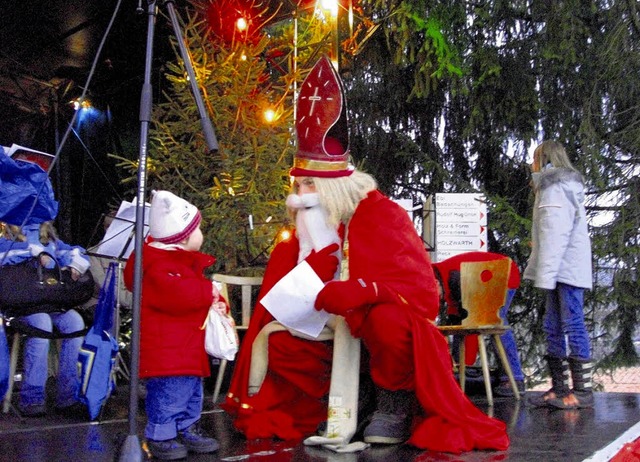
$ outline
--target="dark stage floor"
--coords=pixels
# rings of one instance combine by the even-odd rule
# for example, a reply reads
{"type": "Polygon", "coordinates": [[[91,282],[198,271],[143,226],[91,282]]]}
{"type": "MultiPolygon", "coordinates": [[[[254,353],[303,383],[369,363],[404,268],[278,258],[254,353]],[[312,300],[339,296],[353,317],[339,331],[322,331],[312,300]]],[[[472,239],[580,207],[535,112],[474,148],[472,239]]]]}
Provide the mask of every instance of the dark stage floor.
{"type": "MultiPolygon", "coordinates": [[[[602,450],[624,434],[638,433],[636,424],[640,421],[640,394],[614,393],[596,393],[595,409],[575,411],[554,411],[531,408],[510,399],[495,399],[494,416],[507,422],[512,445],[506,452],[475,452],[458,455],[423,452],[407,446],[373,447],[356,454],[338,454],[327,450],[271,441],[248,442],[234,431],[226,414],[211,403],[210,397],[206,399],[203,426],[221,442],[221,448],[216,454],[189,456],[189,461],[237,461],[242,460],[266,462],[298,461],[305,462],[469,461],[533,461],[537,462],[558,461],[609,460],[602,450]]],[[[94,462],[118,460],[124,439],[129,431],[128,416],[128,389],[125,383],[107,403],[100,424],[54,416],[22,420],[13,413],[0,415],[0,461],[35,461],[56,462],[83,461],[94,462]]],[[[472,398],[480,408],[487,412],[486,400],[481,395],[472,398]]],[[[140,436],[145,424],[141,417],[137,422],[140,436]]]]}

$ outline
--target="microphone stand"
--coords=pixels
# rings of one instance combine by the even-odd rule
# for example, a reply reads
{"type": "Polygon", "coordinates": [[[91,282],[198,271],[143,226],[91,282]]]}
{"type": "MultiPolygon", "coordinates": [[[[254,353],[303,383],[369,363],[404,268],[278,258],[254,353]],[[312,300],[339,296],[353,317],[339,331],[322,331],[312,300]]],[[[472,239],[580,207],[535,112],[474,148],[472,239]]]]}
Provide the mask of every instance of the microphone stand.
{"type": "MultiPolygon", "coordinates": [[[[141,285],[142,273],[142,248],[144,240],[144,219],[147,171],[148,134],[152,111],[152,89],[151,78],[153,55],[153,42],[157,12],[156,1],[149,1],[147,7],[148,20],[144,80],[141,94],[140,113],[140,141],[138,165],[138,179],[136,209],[135,244],[134,253],[135,257],[132,308],[132,323],[129,416],[129,432],[120,452],[119,462],[135,462],[142,461],[142,450],[138,437],[137,424],[139,373],[141,285]]],[[[164,1],[170,16],[174,33],[178,41],[181,55],[187,71],[200,116],[205,139],[210,152],[218,151],[218,144],[213,127],[205,108],[197,83],[191,60],[180,29],[173,0],[164,1]]],[[[140,0],[136,11],[144,13],[140,0]]]]}

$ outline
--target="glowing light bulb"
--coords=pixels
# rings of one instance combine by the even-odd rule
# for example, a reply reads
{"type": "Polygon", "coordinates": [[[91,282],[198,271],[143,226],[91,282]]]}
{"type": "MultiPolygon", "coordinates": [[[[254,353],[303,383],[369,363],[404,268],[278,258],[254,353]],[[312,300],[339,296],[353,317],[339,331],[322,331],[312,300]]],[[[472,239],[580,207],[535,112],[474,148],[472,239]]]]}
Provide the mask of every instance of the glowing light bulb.
{"type": "Polygon", "coordinates": [[[272,109],[266,109],[264,112],[264,119],[269,123],[274,121],[275,119],[275,111],[272,109]]]}
{"type": "Polygon", "coordinates": [[[243,19],[241,16],[236,22],[236,27],[238,31],[243,32],[247,29],[248,25],[248,24],[244,17],[243,19]]]}
{"type": "Polygon", "coordinates": [[[90,101],[86,99],[82,100],[81,101],[79,98],[72,100],[70,103],[73,107],[75,111],[77,111],[81,109],[88,109],[92,108],[92,105],[90,101]]]}
{"type": "Polygon", "coordinates": [[[320,4],[322,9],[330,12],[332,16],[337,16],[338,6],[338,1],[336,0],[321,0],[320,4]]]}
{"type": "Polygon", "coordinates": [[[286,240],[290,238],[291,236],[291,234],[289,230],[285,229],[280,232],[280,239],[282,240],[286,240]]]}

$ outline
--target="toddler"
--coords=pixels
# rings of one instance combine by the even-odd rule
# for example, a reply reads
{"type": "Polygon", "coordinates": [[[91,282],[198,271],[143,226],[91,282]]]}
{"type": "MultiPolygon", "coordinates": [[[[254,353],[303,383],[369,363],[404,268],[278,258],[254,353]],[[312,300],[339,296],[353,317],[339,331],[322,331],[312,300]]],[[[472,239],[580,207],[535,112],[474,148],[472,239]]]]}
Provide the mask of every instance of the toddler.
{"type": "MultiPolygon", "coordinates": [[[[185,458],[189,452],[208,453],[216,451],[220,446],[215,439],[205,435],[199,425],[203,404],[203,378],[210,374],[209,359],[204,347],[205,331],[200,329],[211,306],[221,300],[217,288],[202,272],[215,262],[215,258],[199,251],[203,242],[203,235],[200,229],[201,213],[194,205],[168,191],[158,191],[153,194],[150,210],[149,225],[150,238],[143,246],[140,351],[139,377],[145,380],[147,393],[145,404],[147,419],[145,434],[150,452],[155,458],[169,460],[185,458]]],[[[133,285],[134,253],[125,266],[124,280],[130,290],[133,285]]]]}

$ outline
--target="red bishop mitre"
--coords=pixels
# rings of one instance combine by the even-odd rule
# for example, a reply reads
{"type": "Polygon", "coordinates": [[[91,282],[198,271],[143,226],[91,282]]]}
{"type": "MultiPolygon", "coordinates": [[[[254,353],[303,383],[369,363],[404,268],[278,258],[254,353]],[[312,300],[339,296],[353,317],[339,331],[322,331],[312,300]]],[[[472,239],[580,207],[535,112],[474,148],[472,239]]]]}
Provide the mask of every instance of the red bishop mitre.
{"type": "Polygon", "coordinates": [[[290,176],[302,176],[334,178],[350,175],[354,170],[349,164],[349,142],[346,100],[342,82],[336,70],[327,56],[323,56],[315,65],[302,84],[297,103],[296,126],[298,149],[294,159],[294,164],[290,172],[290,176]]]}

